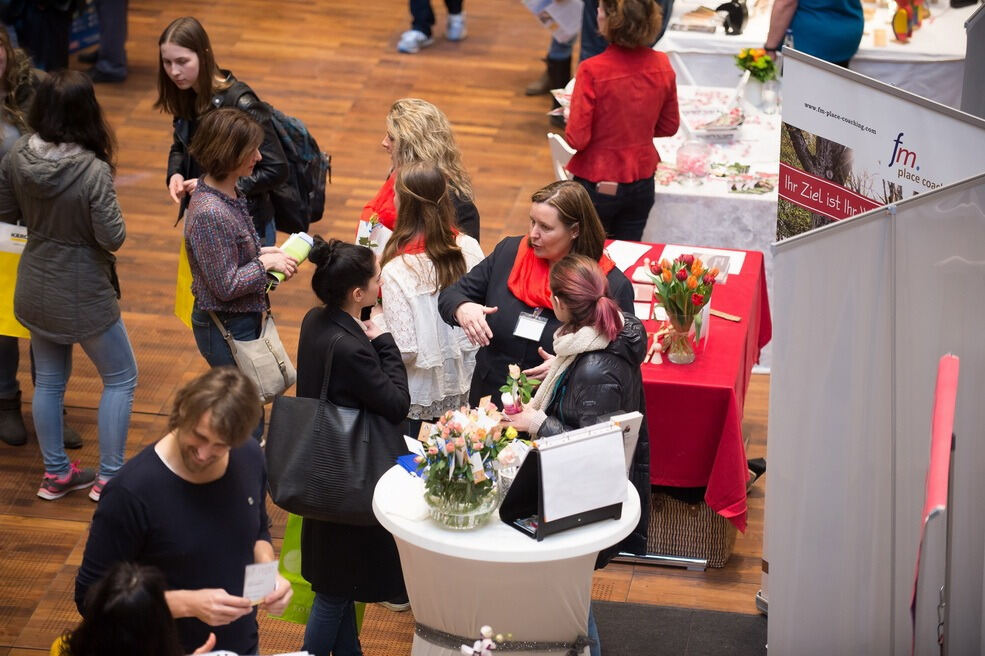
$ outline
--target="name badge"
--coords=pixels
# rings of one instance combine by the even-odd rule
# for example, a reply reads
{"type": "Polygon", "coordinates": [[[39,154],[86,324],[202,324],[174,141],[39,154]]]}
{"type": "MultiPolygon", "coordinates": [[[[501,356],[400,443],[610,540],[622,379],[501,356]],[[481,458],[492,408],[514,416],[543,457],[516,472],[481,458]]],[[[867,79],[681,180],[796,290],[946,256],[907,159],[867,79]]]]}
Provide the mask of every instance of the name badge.
{"type": "Polygon", "coordinates": [[[519,316],[513,335],[518,337],[536,342],[540,341],[544,330],[548,322],[546,318],[541,316],[541,309],[537,308],[533,313],[522,312],[519,316]]]}

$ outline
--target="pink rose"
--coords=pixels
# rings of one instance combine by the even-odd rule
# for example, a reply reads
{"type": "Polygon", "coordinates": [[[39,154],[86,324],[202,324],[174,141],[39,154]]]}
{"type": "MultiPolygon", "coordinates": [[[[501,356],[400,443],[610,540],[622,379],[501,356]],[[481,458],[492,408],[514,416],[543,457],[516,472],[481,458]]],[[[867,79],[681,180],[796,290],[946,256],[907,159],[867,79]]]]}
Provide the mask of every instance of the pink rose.
{"type": "Polygon", "coordinates": [[[455,452],[455,447],[454,443],[449,441],[450,442],[446,442],[445,447],[445,451],[450,454],[455,452]]]}

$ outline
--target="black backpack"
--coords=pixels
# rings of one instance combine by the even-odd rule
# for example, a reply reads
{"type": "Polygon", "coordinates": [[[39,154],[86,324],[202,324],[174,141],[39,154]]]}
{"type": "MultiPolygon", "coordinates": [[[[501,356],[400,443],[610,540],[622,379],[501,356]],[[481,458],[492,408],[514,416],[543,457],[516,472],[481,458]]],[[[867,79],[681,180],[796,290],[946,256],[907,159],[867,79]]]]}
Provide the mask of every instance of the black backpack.
{"type": "Polygon", "coordinates": [[[326,176],[331,182],[331,156],[321,151],[317,143],[304,124],[299,119],[286,115],[267,103],[263,103],[245,83],[237,81],[227,94],[217,94],[213,99],[213,106],[234,106],[249,112],[254,102],[262,103],[269,112],[271,122],[285,155],[289,170],[287,181],[269,192],[273,206],[276,229],[281,232],[292,233],[307,231],[310,224],[321,219],[324,211],[326,188],[326,176]]]}
{"type": "Polygon", "coordinates": [[[321,151],[317,143],[306,127],[299,119],[286,115],[270,106],[272,123],[284,151],[289,167],[288,180],[269,193],[274,209],[275,222],[277,230],[288,233],[307,231],[310,224],[322,219],[325,203],[326,177],[331,181],[331,156],[321,151]]]}

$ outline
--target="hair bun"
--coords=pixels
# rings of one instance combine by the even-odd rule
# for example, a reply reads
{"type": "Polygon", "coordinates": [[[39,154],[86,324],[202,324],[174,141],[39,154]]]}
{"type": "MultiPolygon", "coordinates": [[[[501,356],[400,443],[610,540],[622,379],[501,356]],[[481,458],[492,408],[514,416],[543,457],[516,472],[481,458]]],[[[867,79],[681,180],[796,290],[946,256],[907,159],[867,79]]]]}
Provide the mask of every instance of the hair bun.
{"type": "Polygon", "coordinates": [[[326,242],[320,235],[313,235],[313,245],[309,253],[308,258],[317,267],[330,262],[340,242],[335,237],[326,242]]]}

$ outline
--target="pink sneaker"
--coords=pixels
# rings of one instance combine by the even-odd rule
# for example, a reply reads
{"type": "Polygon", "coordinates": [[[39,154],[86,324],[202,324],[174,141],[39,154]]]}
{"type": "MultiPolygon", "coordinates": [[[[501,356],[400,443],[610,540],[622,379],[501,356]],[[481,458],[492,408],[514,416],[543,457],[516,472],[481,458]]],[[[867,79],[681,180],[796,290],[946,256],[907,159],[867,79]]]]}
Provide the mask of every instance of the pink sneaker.
{"type": "Polygon", "coordinates": [[[90,490],[88,495],[91,500],[95,502],[99,502],[103,490],[109,479],[101,477],[100,476],[90,490]]]}
{"type": "Polygon", "coordinates": [[[60,477],[46,472],[37,494],[40,497],[47,500],[54,500],[62,497],[72,490],[82,489],[91,486],[96,479],[96,472],[91,469],[81,469],[77,460],[71,464],[69,472],[60,477]]]}

